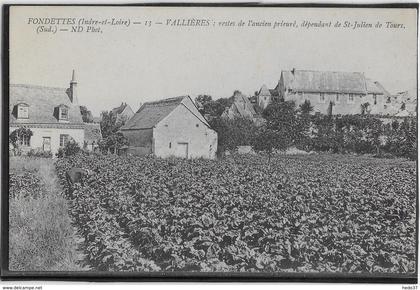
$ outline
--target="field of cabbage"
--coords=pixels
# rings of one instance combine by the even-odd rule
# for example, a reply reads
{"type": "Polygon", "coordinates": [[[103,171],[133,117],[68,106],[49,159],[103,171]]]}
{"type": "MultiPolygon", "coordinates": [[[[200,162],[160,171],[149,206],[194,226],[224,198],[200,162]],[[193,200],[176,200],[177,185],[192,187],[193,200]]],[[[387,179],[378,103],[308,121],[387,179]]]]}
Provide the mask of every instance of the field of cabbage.
{"type": "Polygon", "coordinates": [[[382,272],[406,274],[415,272],[416,262],[416,162],[337,155],[279,156],[269,159],[263,156],[230,156],[218,161],[202,160],[162,159],[147,157],[99,156],[79,156],[56,160],[56,167],[71,205],[71,215],[84,241],[83,246],[88,264],[94,269],[105,271],[226,271],[377,273],[382,272]],[[91,169],[94,173],[82,185],[76,184],[72,191],[65,182],[65,171],[74,166],[91,169]]]}

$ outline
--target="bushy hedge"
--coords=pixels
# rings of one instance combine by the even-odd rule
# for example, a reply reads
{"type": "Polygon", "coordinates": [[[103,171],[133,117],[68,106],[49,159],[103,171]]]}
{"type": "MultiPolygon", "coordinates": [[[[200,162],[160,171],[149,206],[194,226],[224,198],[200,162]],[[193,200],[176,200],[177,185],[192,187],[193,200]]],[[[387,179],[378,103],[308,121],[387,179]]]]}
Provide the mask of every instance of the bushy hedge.
{"type": "Polygon", "coordinates": [[[366,115],[323,116],[317,115],[312,117],[312,133],[311,143],[312,150],[321,151],[327,151],[339,153],[375,154],[380,157],[393,156],[403,157],[413,159],[417,159],[417,140],[416,136],[417,128],[416,120],[405,119],[399,122],[395,120],[390,124],[385,124],[378,118],[366,115]]]}
{"type": "Polygon", "coordinates": [[[307,151],[342,153],[373,154],[379,157],[405,157],[413,160],[417,159],[417,123],[415,118],[396,119],[391,123],[386,124],[376,116],[368,115],[325,115],[319,114],[311,115],[311,106],[309,102],[297,108],[294,102],[287,102],[274,102],[268,106],[262,115],[266,122],[262,126],[258,126],[249,119],[238,118],[233,120],[218,118],[212,120],[211,125],[218,133],[219,145],[219,150],[234,150],[237,146],[252,145],[254,150],[270,153],[281,150],[285,150],[291,146],[295,146],[299,149],[307,151]]]}
{"type": "Polygon", "coordinates": [[[38,149],[31,149],[27,154],[28,157],[35,157],[48,158],[52,158],[52,152],[50,151],[45,151],[40,148],[36,148],[38,149]]]}
{"type": "Polygon", "coordinates": [[[65,146],[59,149],[56,155],[59,159],[60,158],[68,156],[72,156],[75,155],[81,151],[81,149],[78,143],[73,140],[68,141],[65,146]]]}

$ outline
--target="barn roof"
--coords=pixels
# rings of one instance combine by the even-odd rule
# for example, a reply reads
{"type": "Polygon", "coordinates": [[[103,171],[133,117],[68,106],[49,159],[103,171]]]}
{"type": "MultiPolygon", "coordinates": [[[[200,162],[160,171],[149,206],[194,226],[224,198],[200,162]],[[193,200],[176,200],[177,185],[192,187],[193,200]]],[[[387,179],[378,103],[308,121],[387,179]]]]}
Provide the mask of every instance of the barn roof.
{"type": "Polygon", "coordinates": [[[310,92],[343,93],[366,94],[366,81],[364,75],[359,72],[343,72],[323,71],[295,70],[289,71],[282,71],[282,75],[284,82],[286,88],[296,92],[310,92]]]}
{"type": "Polygon", "coordinates": [[[102,139],[100,124],[96,123],[84,123],[84,139],[87,144],[91,144],[94,142],[96,142],[102,139]]]}
{"type": "Polygon", "coordinates": [[[120,130],[139,129],[148,129],[152,128],[173,111],[183,100],[186,97],[184,96],[179,97],[171,98],[153,102],[148,102],[143,104],[132,118],[128,120],[126,124],[120,130]]]}
{"type": "Polygon", "coordinates": [[[83,124],[82,117],[79,106],[72,104],[67,93],[65,88],[59,88],[20,84],[11,84],[9,88],[9,117],[10,123],[19,124],[61,124],[58,119],[57,114],[57,107],[64,105],[69,108],[68,115],[68,120],[67,124],[83,124]],[[23,102],[29,106],[29,119],[16,119],[16,115],[14,112],[15,106],[23,102]]]}

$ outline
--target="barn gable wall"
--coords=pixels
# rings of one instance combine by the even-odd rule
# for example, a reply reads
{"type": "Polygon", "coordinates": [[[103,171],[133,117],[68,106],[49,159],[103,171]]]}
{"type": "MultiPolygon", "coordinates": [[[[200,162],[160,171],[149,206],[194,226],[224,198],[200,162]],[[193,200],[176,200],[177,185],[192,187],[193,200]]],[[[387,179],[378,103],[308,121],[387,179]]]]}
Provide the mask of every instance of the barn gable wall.
{"type": "Polygon", "coordinates": [[[217,145],[217,133],[195,116],[182,104],[175,109],[165,118],[157,124],[153,132],[154,142],[154,152],[157,157],[183,157],[180,148],[186,144],[188,144],[188,158],[208,158],[212,159],[216,157],[217,145]]]}

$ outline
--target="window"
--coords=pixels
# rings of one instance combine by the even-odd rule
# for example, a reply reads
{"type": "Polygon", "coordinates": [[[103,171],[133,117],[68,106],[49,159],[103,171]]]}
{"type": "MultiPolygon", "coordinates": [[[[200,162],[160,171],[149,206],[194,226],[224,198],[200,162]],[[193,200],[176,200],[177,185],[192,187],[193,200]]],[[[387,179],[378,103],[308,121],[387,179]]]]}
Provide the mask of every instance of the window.
{"type": "Polygon", "coordinates": [[[338,104],[340,100],[340,96],[337,92],[336,97],[336,101],[338,104]]]}
{"type": "Polygon", "coordinates": [[[17,118],[20,119],[28,119],[29,117],[29,106],[28,106],[24,104],[20,104],[18,105],[17,118]]]}
{"type": "Polygon", "coordinates": [[[171,148],[171,141],[169,144],[169,148],[171,148]]]}
{"type": "Polygon", "coordinates": [[[348,98],[349,102],[349,103],[353,103],[354,101],[354,95],[353,94],[349,94],[349,100],[348,98]]]}
{"type": "Polygon", "coordinates": [[[325,102],[325,94],[324,93],[320,93],[320,102],[325,102]]]}
{"type": "Polygon", "coordinates": [[[22,146],[30,146],[30,140],[29,136],[23,135],[21,136],[19,136],[19,144],[22,146]]]}
{"type": "Polygon", "coordinates": [[[377,95],[375,94],[373,94],[374,103],[376,106],[377,102],[377,95]]]}
{"type": "Polygon", "coordinates": [[[68,118],[68,108],[64,107],[60,107],[60,120],[67,120],[68,118]]]}
{"type": "Polygon", "coordinates": [[[199,127],[199,124],[196,124],[196,127],[199,127]]]}
{"type": "Polygon", "coordinates": [[[64,147],[67,143],[69,139],[69,135],[65,134],[61,134],[60,137],[60,147],[64,147]]]}

